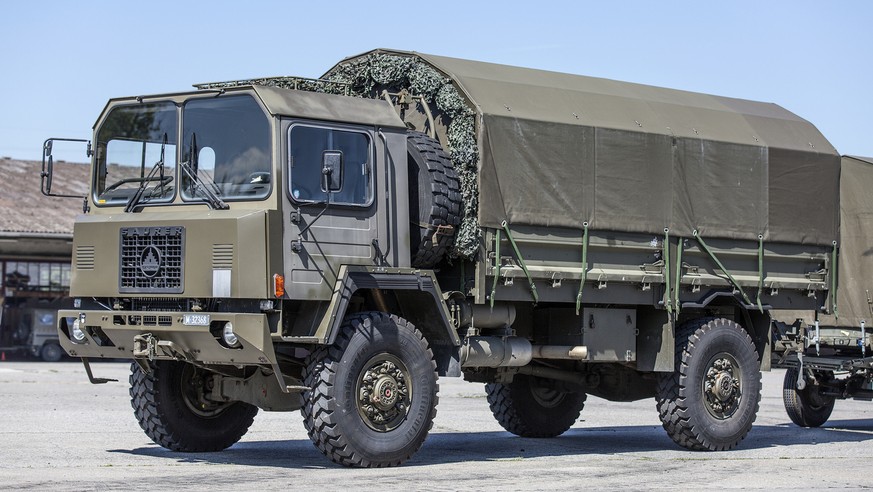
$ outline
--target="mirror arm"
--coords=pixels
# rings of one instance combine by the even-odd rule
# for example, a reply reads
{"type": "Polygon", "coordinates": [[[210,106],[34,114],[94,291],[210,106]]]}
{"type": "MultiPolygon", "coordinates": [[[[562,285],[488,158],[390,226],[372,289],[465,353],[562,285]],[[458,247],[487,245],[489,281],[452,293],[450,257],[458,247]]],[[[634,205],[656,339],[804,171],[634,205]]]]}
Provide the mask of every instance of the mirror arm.
{"type": "Polygon", "coordinates": [[[86,200],[87,207],[87,197],[82,195],[58,194],[51,192],[53,169],[53,158],[52,153],[54,141],[77,142],[87,143],[89,154],[91,151],[91,141],[84,139],[58,138],[52,137],[45,140],[43,145],[42,168],[40,173],[41,183],[40,189],[43,195],[52,197],[69,198],[81,198],[86,200]]]}

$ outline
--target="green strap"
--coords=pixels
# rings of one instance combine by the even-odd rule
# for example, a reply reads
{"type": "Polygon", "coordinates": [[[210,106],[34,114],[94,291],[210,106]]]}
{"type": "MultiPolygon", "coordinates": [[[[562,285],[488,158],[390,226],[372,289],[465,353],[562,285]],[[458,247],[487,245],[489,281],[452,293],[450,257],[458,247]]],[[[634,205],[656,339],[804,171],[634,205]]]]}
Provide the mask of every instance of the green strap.
{"type": "Polygon", "coordinates": [[[678,245],[676,269],[676,279],[673,294],[673,302],[675,311],[677,315],[680,313],[681,307],[679,296],[682,274],[682,259],[684,242],[683,238],[679,238],[678,245]]]}
{"type": "Polygon", "coordinates": [[[501,231],[500,228],[496,230],[495,251],[495,264],[494,266],[495,270],[491,293],[490,298],[490,308],[493,310],[495,299],[496,290],[498,283],[500,275],[501,262],[500,253],[501,231]]]}
{"type": "Polygon", "coordinates": [[[663,245],[664,269],[665,291],[663,300],[667,311],[672,314],[673,310],[672,299],[670,258],[669,245],[669,229],[664,227],[664,233],[665,235],[663,245]]]}
{"type": "Polygon", "coordinates": [[[763,288],[764,282],[764,273],[763,264],[764,258],[763,239],[763,235],[759,233],[758,240],[759,238],[758,255],[758,262],[759,278],[757,295],[756,299],[758,308],[761,313],[765,312],[764,311],[762,305],[761,296],[763,288]]]}
{"type": "Polygon", "coordinates": [[[833,247],[831,267],[832,268],[831,281],[831,301],[834,317],[838,318],[837,304],[838,274],[838,246],[836,241],[833,241],[833,247]]]}
{"type": "Polygon", "coordinates": [[[732,286],[739,291],[741,295],[747,304],[752,304],[752,302],[733,277],[725,268],[713,252],[708,246],[699,234],[697,230],[693,230],[693,235],[697,240],[701,246],[719,268],[728,278],[732,286]]]}
{"type": "Polygon", "coordinates": [[[579,289],[576,299],[576,315],[580,315],[583,289],[587,279],[588,266],[587,259],[588,244],[589,242],[588,222],[583,222],[582,258],[582,270],[579,289]]]}
{"type": "Polygon", "coordinates": [[[514,251],[519,263],[529,282],[534,301],[534,305],[538,303],[538,294],[533,280],[529,272],[522,256],[511,234],[506,221],[504,220],[502,224],[503,229],[507,236],[514,251]]]}

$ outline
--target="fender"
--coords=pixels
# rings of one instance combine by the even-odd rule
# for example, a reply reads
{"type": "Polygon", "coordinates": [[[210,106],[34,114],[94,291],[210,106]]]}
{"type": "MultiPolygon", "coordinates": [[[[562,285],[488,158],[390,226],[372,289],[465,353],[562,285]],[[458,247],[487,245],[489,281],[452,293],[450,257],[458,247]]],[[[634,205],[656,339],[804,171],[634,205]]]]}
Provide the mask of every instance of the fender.
{"type": "Polygon", "coordinates": [[[363,289],[378,289],[395,293],[402,312],[392,313],[403,317],[414,324],[424,335],[436,353],[440,347],[459,347],[460,340],[450,320],[450,315],[441,290],[434,276],[434,271],[408,268],[378,267],[342,265],[339,271],[333,293],[325,315],[316,330],[315,337],[325,344],[333,344],[349,307],[350,300],[357,291],[363,289]]]}

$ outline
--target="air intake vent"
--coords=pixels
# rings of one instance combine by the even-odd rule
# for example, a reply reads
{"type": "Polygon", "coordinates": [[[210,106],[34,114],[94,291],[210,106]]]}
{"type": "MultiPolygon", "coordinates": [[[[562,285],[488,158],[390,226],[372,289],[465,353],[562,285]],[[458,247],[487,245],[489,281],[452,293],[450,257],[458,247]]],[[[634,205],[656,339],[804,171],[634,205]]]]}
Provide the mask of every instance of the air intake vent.
{"type": "Polygon", "coordinates": [[[75,258],[77,270],[93,270],[95,265],[95,246],[80,246],[82,245],[76,247],[76,253],[75,258]]]}
{"type": "Polygon", "coordinates": [[[233,261],[234,248],[233,244],[214,244],[212,250],[212,269],[232,269],[233,261]]]}

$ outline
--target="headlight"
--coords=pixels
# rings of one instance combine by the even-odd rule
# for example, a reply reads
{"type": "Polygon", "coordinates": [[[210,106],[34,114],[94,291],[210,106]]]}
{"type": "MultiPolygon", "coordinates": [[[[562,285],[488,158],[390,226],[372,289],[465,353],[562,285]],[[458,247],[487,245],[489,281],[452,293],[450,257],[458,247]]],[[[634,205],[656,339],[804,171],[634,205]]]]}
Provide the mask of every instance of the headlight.
{"type": "Polygon", "coordinates": [[[231,348],[235,348],[240,346],[239,340],[233,330],[233,326],[231,322],[227,322],[224,326],[222,335],[224,343],[231,348]]]}
{"type": "Polygon", "coordinates": [[[72,323],[70,330],[70,334],[73,342],[81,344],[85,342],[86,338],[84,331],[82,329],[83,324],[80,320],[80,318],[75,318],[72,323]]]}

